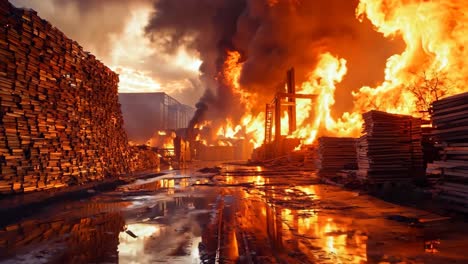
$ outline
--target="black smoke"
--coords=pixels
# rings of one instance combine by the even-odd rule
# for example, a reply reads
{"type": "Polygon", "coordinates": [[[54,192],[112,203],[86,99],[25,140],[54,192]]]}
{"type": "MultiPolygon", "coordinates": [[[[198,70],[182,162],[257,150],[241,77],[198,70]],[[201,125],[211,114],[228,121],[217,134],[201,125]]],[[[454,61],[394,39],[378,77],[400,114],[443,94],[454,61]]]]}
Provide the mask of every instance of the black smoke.
{"type": "Polygon", "coordinates": [[[191,126],[206,119],[214,119],[231,115],[239,109],[229,88],[219,82],[219,73],[221,69],[226,55],[226,51],[235,49],[233,42],[233,37],[237,31],[237,22],[241,13],[246,9],[247,2],[243,0],[188,0],[182,1],[160,0],[155,2],[154,7],[155,11],[146,29],[153,42],[167,52],[172,53],[182,46],[198,53],[203,62],[200,68],[201,75],[200,79],[207,89],[197,105],[196,114],[191,122],[191,126]]]}
{"type": "Polygon", "coordinates": [[[205,119],[223,119],[242,115],[238,102],[219,76],[228,50],[236,50],[242,54],[244,65],[241,77],[241,83],[243,88],[260,95],[257,111],[262,111],[265,103],[270,101],[278,85],[284,81],[287,69],[295,66],[298,85],[307,78],[308,74],[314,69],[319,55],[325,51],[348,60],[348,74],[338,87],[336,98],[336,112],[350,110],[352,103],[350,93],[364,85],[374,85],[383,80],[383,72],[386,60],[389,56],[402,50],[402,46],[386,39],[374,30],[368,21],[361,23],[354,17],[358,0],[280,0],[276,1],[262,0],[187,0],[183,1],[165,0],[157,0],[154,5],[155,11],[146,31],[155,44],[163,46],[167,52],[172,52],[180,46],[184,46],[198,53],[203,62],[200,69],[202,73],[201,80],[208,90],[201,99],[197,113],[192,121],[193,125],[205,119]]]}

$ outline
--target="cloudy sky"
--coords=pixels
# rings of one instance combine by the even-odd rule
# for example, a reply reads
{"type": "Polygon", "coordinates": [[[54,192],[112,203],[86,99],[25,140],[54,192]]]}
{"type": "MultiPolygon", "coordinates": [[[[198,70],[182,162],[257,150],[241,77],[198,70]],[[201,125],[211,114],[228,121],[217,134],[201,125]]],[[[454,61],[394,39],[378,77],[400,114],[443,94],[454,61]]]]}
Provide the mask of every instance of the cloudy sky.
{"type": "Polygon", "coordinates": [[[120,74],[120,92],[143,92],[164,91],[185,104],[193,105],[198,101],[204,90],[200,83],[198,69],[201,63],[199,54],[186,48],[182,45],[169,53],[159,46],[157,41],[151,41],[144,30],[155,11],[151,0],[9,0],[17,7],[23,7],[35,9],[41,17],[47,20],[62,31],[69,37],[79,42],[84,49],[94,54],[110,68],[120,74]]]}

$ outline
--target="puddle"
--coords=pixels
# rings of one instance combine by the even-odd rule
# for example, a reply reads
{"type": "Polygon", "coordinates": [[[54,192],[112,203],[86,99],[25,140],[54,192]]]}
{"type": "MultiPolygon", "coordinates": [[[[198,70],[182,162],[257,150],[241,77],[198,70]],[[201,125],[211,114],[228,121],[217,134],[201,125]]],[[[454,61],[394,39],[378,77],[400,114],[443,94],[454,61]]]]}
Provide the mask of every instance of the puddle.
{"type": "MultiPolygon", "coordinates": [[[[395,205],[330,186],[306,183],[314,181],[309,174],[255,175],[255,171],[262,172],[262,168],[247,168],[240,170],[254,175],[239,175],[217,176],[213,178],[189,178],[187,173],[143,180],[118,188],[114,191],[100,194],[85,200],[54,204],[34,216],[0,229],[0,263],[215,263],[330,263],[467,263],[465,249],[468,244],[468,239],[465,222],[415,228],[403,222],[389,220],[387,216],[400,215],[430,218],[427,212],[395,205]],[[199,184],[213,183],[217,186],[203,186],[199,184]]],[[[235,165],[224,170],[236,171],[235,165]]]]}

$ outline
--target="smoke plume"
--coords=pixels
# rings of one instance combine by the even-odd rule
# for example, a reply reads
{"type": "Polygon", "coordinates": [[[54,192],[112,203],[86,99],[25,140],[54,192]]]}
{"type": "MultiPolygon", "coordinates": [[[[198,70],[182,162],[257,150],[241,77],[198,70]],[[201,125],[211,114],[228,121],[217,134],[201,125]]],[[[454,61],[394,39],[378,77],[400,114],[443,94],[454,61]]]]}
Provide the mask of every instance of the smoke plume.
{"type": "Polygon", "coordinates": [[[243,88],[260,95],[263,102],[258,103],[259,111],[264,108],[264,103],[270,101],[278,85],[284,81],[286,70],[295,66],[297,82],[299,85],[315,67],[319,54],[328,51],[347,60],[349,72],[337,90],[336,113],[352,108],[351,91],[356,90],[363,85],[374,85],[382,81],[386,59],[392,54],[403,49],[403,47],[385,39],[382,35],[374,31],[369,21],[359,22],[354,15],[359,0],[323,0],[317,1],[295,0],[280,0],[276,1],[260,0],[189,0],[185,1],[159,0],[154,5],[155,12],[146,30],[155,44],[164,46],[169,53],[179,46],[184,46],[200,54],[203,63],[200,69],[202,73],[202,81],[208,90],[201,99],[197,113],[192,121],[193,125],[204,118],[217,119],[224,119],[228,116],[234,119],[243,113],[239,113],[239,102],[235,100],[229,87],[225,87],[219,77],[228,50],[235,50],[241,53],[244,63],[240,81],[243,88]]]}
{"type": "Polygon", "coordinates": [[[231,90],[217,81],[219,72],[224,61],[225,51],[234,49],[232,40],[237,30],[237,22],[241,13],[246,9],[246,2],[242,0],[222,0],[218,1],[210,0],[190,0],[182,1],[160,0],[155,2],[154,7],[155,12],[146,29],[154,44],[162,48],[166,52],[173,53],[181,46],[198,53],[203,63],[200,67],[202,81],[206,88],[205,92],[197,106],[196,114],[191,123],[193,125],[204,118],[213,119],[232,115],[241,109],[236,106],[231,90]]]}

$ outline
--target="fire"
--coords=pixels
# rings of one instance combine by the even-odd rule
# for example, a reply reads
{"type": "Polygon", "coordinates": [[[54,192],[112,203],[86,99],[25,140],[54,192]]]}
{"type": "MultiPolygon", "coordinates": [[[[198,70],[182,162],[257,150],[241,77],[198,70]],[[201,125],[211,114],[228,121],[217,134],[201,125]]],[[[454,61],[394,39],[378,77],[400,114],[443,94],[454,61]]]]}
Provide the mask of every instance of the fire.
{"type": "Polygon", "coordinates": [[[167,131],[159,130],[161,131],[156,131],[152,137],[148,140],[147,145],[151,147],[155,147],[167,149],[173,149],[174,145],[173,141],[176,136],[176,133],[172,131],[167,131]]]}
{"type": "Polygon", "coordinates": [[[165,140],[164,145],[163,143],[163,148],[166,149],[172,149],[174,148],[173,139],[172,137],[167,137],[165,140]]]}
{"type": "Polygon", "coordinates": [[[232,123],[231,119],[227,119],[226,124],[218,129],[217,136],[219,136],[227,138],[236,138],[236,136],[240,131],[243,128],[239,125],[235,126],[232,123]]]}
{"type": "Polygon", "coordinates": [[[253,107],[253,104],[256,100],[257,96],[242,89],[240,82],[240,78],[243,65],[241,61],[241,56],[239,52],[235,51],[227,51],[227,57],[224,63],[224,70],[223,75],[225,82],[225,84],[232,88],[234,93],[238,95],[241,103],[245,105],[247,112],[251,111],[253,107]]]}
{"type": "Polygon", "coordinates": [[[199,124],[195,124],[194,128],[200,130],[202,130],[206,127],[210,126],[213,123],[210,121],[203,121],[203,122],[199,124]]]}
{"type": "MultiPolygon", "coordinates": [[[[312,143],[317,135],[319,129],[323,128],[329,131],[336,131],[341,134],[356,134],[361,125],[358,121],[360,116],[347,113],[342,119],[334,120],[331,116],[331,108],[334,103],[334,98],[335,84],[341,81],[347,70],[345,60],[335,58],[329,53],[325,53],[320,56],[320,61],[316,69],[311,73],[307,82],[303,83],[297,93],[310,94],[319,94],[318,100],[312,104],[307,100],[297,100],[297,117],[298,129],[289,133],[288,128],[288,115],[287,111],[282,112],[281,122],[282,128],[281,134],[289,134],[294,137],[303,138],[306,145],[312,143]],[[314,116],[315,112],[319,114],[314,116]]],[[[234,125],[231,119],[227,119],[226,124],[218,129],[217,135],[229,138],[236,138],[238,132],[244,128],[246,134],[255,147],[259,147],[263,143],[264,137],[265,116],[264,112],[253,114],[253,103],[256,102],[256,96],[243,90],[239,82],[242,66],[240,53],[233,51],[229,51],[225,62],[224,73],[226,84],[232,88],[234,93],[238,95],[241,102],[245,105],[246,113],[241,119],[240,125],[234,125]]]]}
{"type": "Polygon", "coordinates": [[[428,109],[417,109],[417,101],[423,99],[429,103],[438,97],[452,95],[466,91],[466,85],[468,70],[464,65],[468,51],[463,47],[468,40],[468,30],[466,26],[468,22],[468,4],[462,1],[453,0],[437,1],[403,1],[361,0],[357,9],[357,15],[360,20],[365,16],[373,23],[377,30],[387,37],[396,36],[401,36],[406,44],[406,50],[401,54],[395,54],[388,59],[385,71],[385,81],[376,88],[362,87],[358,92],[354,93],[356,110],[367,110],[374,108],[394,113],[419,115],[418,111],[428,109]],[[417,98],[409,85],[420,86],[416,89],[441,89],[441,91],[430,94],[425,93],[425,98],[417,98]],[[440,86],[425,87],[421,75],[427,80],[440,79],[440,86]]]}
{"type": "Polygon", "coordinates": [[[163,147],[166,149],[173,149],[174,147],[174,139],[176,138],[176,134],[175,132],[171,132],[170,135],[166,135],[165,140],[163,147]]]}
{"type": "Polygon", "coordinates": [[[258,147],[263,143],[264,137],[265,113],[262,112],[256,116],[254,116],[251,114],[246,115],[242,118],[241,123],[244,128],[245,126],[245,131],[246,133],[249,137],[251,143],[253,144],[256,149],[258,147]]]}
{"type": "Polygon", "coordinates": [[[218,146],[232,146],[232,143],[226,140],[218,140],[217,143],[218,146]]]}
{"type": "MultiPolygon", "coordinates": [[[[406,44],[406,49],[400,54],[394,54],[387,59],[384,81],[376,87],[365,86],[352,93],[354,105],[353,111],[345,113],[339,118],[334,118],[333,111],[337,86],[348,71],[346,58],[339,58],[326,46],[322,53],[317,55],[317,63],[315,69],[310,69],[306,81],[296,87],[297,93],[304,94],[314,94],[318,96],[312,101],[304,99],[297,99],[297,131],[287,131],[288,123],[287,112],[281,114],[282,134],[302,139],[304,144],[312,144],[319,135],[342,136],[358,136],[362,125],[361,113],[374,109],[394,113],[423,116],[431,102],[442,97],[467,91],[466,84],[468,76],[468,67],[464,67],[468,51],[464,46],[468,41],[468,5],[462,1],[450,0],[433,1],[403,0],[388,1],[384,0],[360,0],[356,10],[356,18],[362,20],[366,16],[375,27],[375,29],[386,37],[401,37],[406,44]]],[[[245,109],[244,114],[237,125],[229,118],[217,131],[217,135],[227,138],[236,138],[241,134],[247,138],[257,147],[263,143],[264,138],[265,114],[264,110],[258,108],[258,95],[249,91],[240,83],[243,65],[240,52],[228,50],[223,69],[220,75],[225,85],[231,88],[245,109]]],[[[280,0],[271,0],[267,2],[272,6],[278,4],[280,0]]]]}
{"type": "Polygon", "coordinates": [[[303,138],[305,144],[311,144],[315,139],[320,129],[324,129],[329,132],[334,133],[341,136],[359,133],[359,129],[361,125],[358,121],[359,115],[354,115],[346,113],[343,119],[336,120],[332,119],[331,110],[335,102],[334,95],[336,88],[336,83],[339,83],[347,72],[346,59],[338,59],[329,53],[325,53],[320,56],[317,67],[309,76],[309,80],[303,83],[298,92],[304,94],[317,94],[318,96],[315,102],[311,103],[306,100],[297,100],[297,119],[298,129],[291,135],[298,138],[303,138]]]}
{"type": "Polygon", "coordinates": [[[238,95],[240,102],[245,106],[245,113],[240,122],[240,125],[233,125],[231,119],[228,119],[224,127],[219,128],[217,135],[220,136],[222,135],[228,138],[236,138],[236,134],[244,128],[245,133],[254,147],[258,147],[263,143],[264,133],[263,128],[264,130],[265,117],[264,113],[257,113],[257,115],[253,115],[253,103],[257,101],[257,96],[242,89],[240,82],[240,78],[242,67],[241,56],[239,52],[235,51],[228,51],[226,60],[224,63],[224,71],[223,73],[225,84],[232,88],[234,93],[238,95]]]}

